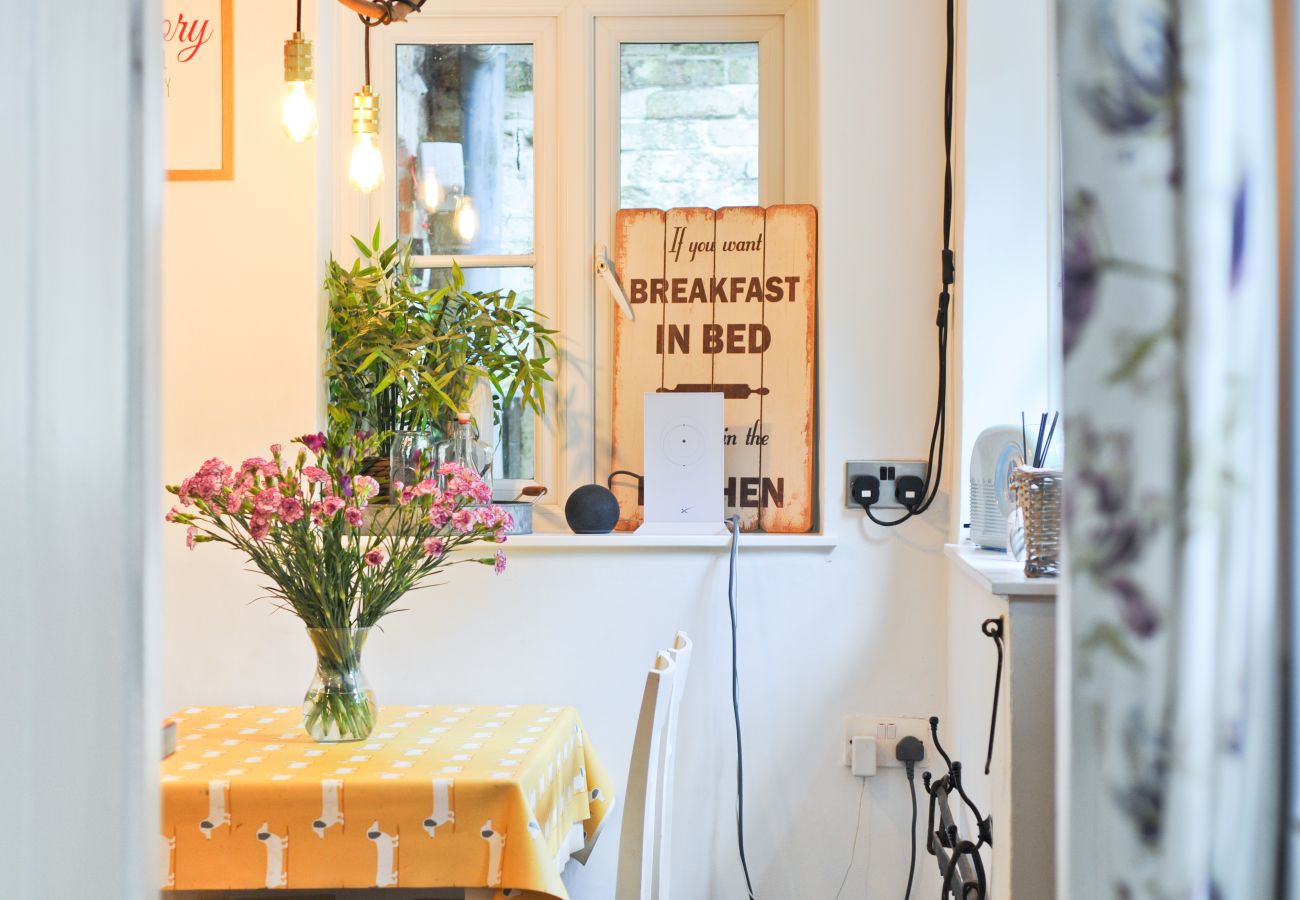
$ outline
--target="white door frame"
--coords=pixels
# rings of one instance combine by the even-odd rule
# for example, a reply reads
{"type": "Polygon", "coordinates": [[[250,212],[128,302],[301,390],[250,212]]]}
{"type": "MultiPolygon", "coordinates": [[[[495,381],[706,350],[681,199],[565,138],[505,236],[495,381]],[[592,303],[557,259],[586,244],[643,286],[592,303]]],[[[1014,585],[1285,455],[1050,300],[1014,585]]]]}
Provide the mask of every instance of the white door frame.
{"type": "Polygon", "coordinates": [[[6,643],[0,659],[5,735],[0,751],[0,841],[7,861],[4,896],[24,900],[63,897],[143,898],[158,887],[158,621],[160,614],[160,509],[158,391],[159,229],[162,183],[160,0],[103,0],[83,5],[35,4],[0,30],[0,76],[9,86],[6,139],[0,146],[0,256],[6,275],[0,343],[0,379],[8,387],[0,465],[7,478],[5,513],[0,518],[0,604],[6,643]]]}

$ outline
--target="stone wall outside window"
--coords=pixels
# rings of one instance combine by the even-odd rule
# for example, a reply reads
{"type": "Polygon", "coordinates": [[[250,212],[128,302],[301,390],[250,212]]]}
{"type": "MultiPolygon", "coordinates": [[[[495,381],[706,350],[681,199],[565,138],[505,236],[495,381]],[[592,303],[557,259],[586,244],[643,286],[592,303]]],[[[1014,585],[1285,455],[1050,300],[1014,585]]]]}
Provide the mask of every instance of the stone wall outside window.
{"type": "Polygon", "coordinates": [[[758,134],[759,100],[757,43],[708,43],[704,44],[623,44],[620,58],[622,207],[649,207],[757,205],[758,201],[758,134]]]}

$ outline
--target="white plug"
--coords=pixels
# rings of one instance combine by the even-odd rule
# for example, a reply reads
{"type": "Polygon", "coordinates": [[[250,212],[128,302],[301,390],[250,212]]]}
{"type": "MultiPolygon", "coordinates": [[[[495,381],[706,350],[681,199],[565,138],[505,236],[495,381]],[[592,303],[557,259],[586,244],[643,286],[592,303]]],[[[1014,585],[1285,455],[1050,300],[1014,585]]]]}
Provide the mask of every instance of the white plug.
{"type": "Polygon", "coordinates": [[[875,776],[877,769],[877,739],[873,736],[858,735],[851,738],[850,745],[850,767],[853,775],[859,777],[875,776]]]}

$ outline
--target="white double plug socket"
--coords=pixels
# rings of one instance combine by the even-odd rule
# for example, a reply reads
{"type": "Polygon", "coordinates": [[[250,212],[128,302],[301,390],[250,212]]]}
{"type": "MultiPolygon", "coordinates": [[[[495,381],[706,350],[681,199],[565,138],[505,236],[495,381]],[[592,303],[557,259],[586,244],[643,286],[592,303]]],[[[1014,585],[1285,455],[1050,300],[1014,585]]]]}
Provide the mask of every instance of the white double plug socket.
{"type": "Polygon", "coordinates": [[[888,717],[852,715],[845,717],[842,745],[842,765],[852,767],[852,739],[859,736],[874,737],[877,756],[877,767],[903,767],[903,763],[897,759],[896,751],[899,741],[909,735],[920,740],[924,748],[924,757],[916,765],[917,769],[928,766],[932,757],[929,720],[925,718],[907,717],[888,717]]]}

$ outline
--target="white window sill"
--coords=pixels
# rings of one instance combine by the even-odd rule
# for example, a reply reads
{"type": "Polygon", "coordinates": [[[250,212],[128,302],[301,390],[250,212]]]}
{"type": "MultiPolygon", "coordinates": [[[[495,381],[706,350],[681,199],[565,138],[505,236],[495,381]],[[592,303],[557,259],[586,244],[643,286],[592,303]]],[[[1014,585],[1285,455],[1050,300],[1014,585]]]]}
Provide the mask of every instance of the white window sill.
{"type": "MultiPolygon", "coordinates": [[[[575,534],[569,531],[541,530],[529,534],[509,535],[502,549],[512,552],[555,551],[625,551],[655,549],[684,550],[708,550],[729,548],[731,534],[699,535],[645,535],[628,532],[614,532],[606,534],[575,534]]],[[[757,550],[809,551],[828,552],[837,546],[837,538],[833,535],[809,533],[791,534],[742,533],[740,541],[741,553],[757,550]]],[[[367,508],[367,522],[364,533],[368,535],[376,533],[372,527],[374,520],[386,507],[376,505],[367,508]]],[[[549,510],[537,510],[534,515],[534,526],[554,528],[549,510]]],[[[476,552],[487,544],[469,546],[465,552],[476,552]]]]}
{"type": "MultiPolygon", "coordinates": [[[[642,535],[624,532],[606,534],[583,535],[568,533],[538,533],[510,536],[502,548],[508,553],[518,551],[614,551],[651,550],[725,550],[730,545],[730,535],[642,535]]],[[[813,534],[742,534],[740,540],[740,553],[758,550],[801,550],[827,552],[835,548],[837,541],[835,535],[813,534]]]]}
{"type": "Polygon", "coordinates": [[[1030,578],[1024,574],[1023,565],[1010,559],[1005,553],[981,549],[967,541],[957,544],[945,544],[945,554],[955,566],[991,594],[1013,598],[1053,598],[1058,594],[1059,577],[1030,578]]]}

